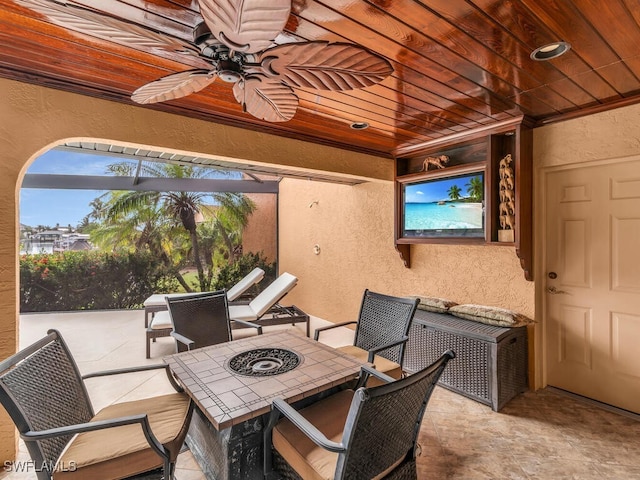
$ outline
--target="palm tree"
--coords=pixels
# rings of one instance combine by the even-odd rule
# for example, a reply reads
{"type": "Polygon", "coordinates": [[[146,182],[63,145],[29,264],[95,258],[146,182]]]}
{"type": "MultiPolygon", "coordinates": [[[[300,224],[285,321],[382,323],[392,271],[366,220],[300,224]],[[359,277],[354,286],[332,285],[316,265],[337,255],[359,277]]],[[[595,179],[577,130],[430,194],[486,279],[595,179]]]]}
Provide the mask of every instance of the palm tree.
{"type": "MultiPolygon", "coordinates": [[[[208,197],[217,206],[216,220],[218,224],[218,230],[222,238],[229,237],[229,226],[237,227],[246,225],[248,216],[254,211],[255,205],[244,194],[224,192],[165,192],[131,191],[122,193],[108,207],[105,218],[110,219],[150,205],[157,205],[174,223],[182,226],[189,234],[192,258],[197,270],[200,290],[205,292],[211,284],[212,273],[205,274],[197,231],[196,215],[203,210],[208,197]]],[[[184,178],[209,178],[214,170],[169,164],[155,163],[142,165],[140,173],[146,176],[155,177],[184,178]]],[[[108,167],[113,174],[131,176],[136,166],[130,163],[117,163],[108,167]]],[[[203,262],[210,266],[210,259],[203,262]]]]}
{"type": "Polygon", "coordinates": [[[478,202],[483,200],[484,194],[484,186],[481,177],[477,176],[472,178],[471,178],[465,186],[467,187],[467,192],[472,199],[478,202]]]}
{"type": "Polygon", "coordinates": [[[460,187],[454,184],[449,189],[447,193],[452,200],[456,200],[460,199],[460,195],[461,191],[460,187]]]}
{"type": "Polygon", "coordinates": [[[180,238],[181,231],[177,231],[167,220],[158,203],[141,206],[137,208],[119,210],[114,206],[119,204],[125,192],[117,192],[113,191],[105,194],[94,201],[101,208],[96,212],[90,214],[97,221],[87,226],[92,243],[104,249],[133,252],[148,251],[170,272],[185,289],[190,289],[176,265],[180,263],[181,254],[176,253],[183,250],[180,245],[185,243],[180,238]],[[103,197],[107,199],[106,203],[101,202],[103,197]]]}

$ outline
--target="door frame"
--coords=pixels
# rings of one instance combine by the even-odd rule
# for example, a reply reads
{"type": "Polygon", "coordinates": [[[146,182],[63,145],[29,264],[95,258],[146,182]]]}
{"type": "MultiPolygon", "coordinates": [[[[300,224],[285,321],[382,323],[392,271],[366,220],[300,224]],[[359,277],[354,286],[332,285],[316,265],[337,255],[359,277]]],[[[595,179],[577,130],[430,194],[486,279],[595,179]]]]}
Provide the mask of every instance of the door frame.
{"type": "Polygon", "coordinates": [[[547,259],[546,237],[548,233],[546,225],[547,217],[547,205],[548,181],[549,175],[560,171],[575,170],[584,168],[597,167],[636,161],[640,161],[640,154],[635,155],[585,161],[562,165],[542,166],[534,169],[534,190],[535,194],[534,215],[534,224],[535,252],[534,260],[535,290],[535,307],[537,323],[534,332],[534,377],[533,381],[535,389],[545,388],[548,384],[547,346],[546,342],[547,324],[547,308],[545,292],[546,280],[546,274],[545,267],[547,259]]]}

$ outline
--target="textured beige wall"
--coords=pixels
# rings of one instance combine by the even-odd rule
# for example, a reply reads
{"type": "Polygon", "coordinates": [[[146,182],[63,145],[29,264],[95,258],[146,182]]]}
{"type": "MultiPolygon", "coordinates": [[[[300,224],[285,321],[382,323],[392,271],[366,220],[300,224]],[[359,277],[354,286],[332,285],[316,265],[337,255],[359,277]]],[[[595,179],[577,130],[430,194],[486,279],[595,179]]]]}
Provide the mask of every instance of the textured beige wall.
{"type": "Polygon", "coordinates": [[[243,249],[244,253],[262,253],[268,261],[273,262],[277,260],[277,202],[278,196],[275,194],[247,194],[248,197],[254,201],[256,205],[256,209],[248,219],[248,223],[243,232],[243,249]]]}
{"type": "MultiPolygon", "coordinates": [[[[65,140],[100,139],[113,143],[171,150],[180,153],[192,153],[254,164],[282,164],[293,170],[311,169],[334,172],[355,177],[391,178],[392,172],[389,160],[249,131],[158,112],[140,107],[116,103],[3,79],[0,80],[0,149],[2,156],[0,163],[0,360],[15,352],[17,345],[18,293],[18,210],[17,201],[21,181],[27,166],[36,156],[65,140]]],[[[0,460],[12,459],[15,453],[16,440],[13,427],[4,410],[0,409],[0,460]]]]}
{"type": "Polygon", "coordinates": [[[312,314],[333,321],[356,319],[364,289],[398,295],[412,295],[416,294],[445,297],[460,303],[477,303],[510,308],[532,317],[534,316],[534,284],[525,280],[513,246],[411,245],[411,269],[405,267],[394,247],[394,226],[393,183],[372,182],[352,187],[348,186],[285,179],[280,184],[280,269],[297,275],[301,280],[287,298],[286,303],[294,303],[312,314]],[[315,256],[313,248],[318,243],[321,253],[315,256]]]}
{"type": "Polygon", "coordinates": [[[593,115],[543,127],[534,130],[534,164],[536,168],[572,165],[587,162],[621,158],[640,154],[640,105],[633,105],[593,115]]]}

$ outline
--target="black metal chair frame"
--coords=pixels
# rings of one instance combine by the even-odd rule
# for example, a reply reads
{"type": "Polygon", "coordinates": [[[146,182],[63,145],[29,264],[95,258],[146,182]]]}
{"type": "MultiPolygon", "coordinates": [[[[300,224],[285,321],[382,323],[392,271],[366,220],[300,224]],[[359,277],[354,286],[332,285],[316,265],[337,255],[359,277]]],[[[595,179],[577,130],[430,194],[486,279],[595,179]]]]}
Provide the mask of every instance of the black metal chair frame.
{"type": "Polygon", "coordinates": [[[369,352],[368,362],[373,363],[375,355],[380,355],[402,366],[407,339],[412,320],[419,302],[418,298],[399,297],[386,295],[374,292],[367,289],[364,293],[359,314],[358,320],[347,321],[316,329],[314,339],[319,340],[320,332],[339,327],[356,324],[356,328],[353,345],[369,352]]]}
{"type": "Polygon", "coordinates": [[[363,366],[361,375],[356,386],[340,443],[332,441],[291,406],[282,399],[274,399],[268,422],[264,432],[264,465],[265,479],[269,480],[277,478],[299,479],[300,477],[273,448],[272,437],[273,430],[282,415],[288,419],[318,446],[339,455],[334,479],[359,478],[369,478],[391,470],[384,478],[416,478],[417,474],[415,464],[418,434],[426,408],[436,384],[449,361],[455,357],[455,353],[449,350],[431,365],[412,375],[396,380],[368,366],[363,366]],[[373,387],[365,387],[369,376],[373,376],[386,383],[373,387]],[[278,472],[274,471],[274,456],[278,472]]]}
{"type": "MultiPolygon", "coordinates": [[[[228,301],[225,289],[216,291],[204,292],[196,295],[192,294],[181,296],[167,297],[166,301],[168,310],[174,327],[170,335],[175,338],[178,343],[178,351],[188,350],[233,340],[232,331],[228,308],[228,301]]],[[[262,326],[251,322],[240,320],[234,320],[236,326],[256,329],[258,334],[262,334],[262,326]]]]}
{"type": "MultiPolygon", "coordinates": [[[[93,422],[88,421],[95,415],[84,381],[91,378],[163,369],[166,373],[168,380],[177,392],[184,391],[176,382],[167,364],[159,364],[111,370],[81,375],[76,363],[60,333],[52,328],[46,336],[0,363],[0,401],[12,419],[25,443],[30,456],[35,465],[54,466],[68,443],[76,434],[127,425],[139,424],[151,449],[162,458],[164,478],[173,478],[175,467],[167,450],[152,432],[147,414],[140,414],[93,422]],[[32,404],[27,407],[20,401],[26,399],[32,404]]],[[[50,480],[53,473],[50,468],[42,468],[37,471],[38,480],[50,480]]],[[[187,418],[189,423],[193,407],[191,401],[187,418]]]]}

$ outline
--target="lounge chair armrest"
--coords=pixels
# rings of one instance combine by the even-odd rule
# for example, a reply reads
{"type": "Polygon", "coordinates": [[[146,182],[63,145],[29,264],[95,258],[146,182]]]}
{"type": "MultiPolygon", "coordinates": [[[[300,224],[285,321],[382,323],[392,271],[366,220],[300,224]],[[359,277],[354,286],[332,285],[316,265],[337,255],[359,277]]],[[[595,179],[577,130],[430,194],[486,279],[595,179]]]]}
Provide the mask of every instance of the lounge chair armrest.
{"type": "Polygon", "coordinates": [[[373,376],[382,381],[386,383],[391,383],[397,380],[396,379],[384,373],[379,371],[372,367],[364,364],[361,368],[361,372],[356,384],[355,389],[365,386],[370,376],[373,376]]]}
{"type": "Polygon", "coordinates": [[[335,328],[352,324],[357,324],[356,320],[352,321],[347,321],[333,324],[328,326],[317,328],[314,335],[314,340],[318,341],[320,332],[331,329],[335,328]]]}
{"type": "Polygon", "coordinates": [[[262,326],[252,322],[241,320],[235,319],[231,321],[237,324],[239,324],[248,328],[256,328],[258,332],[258,335],[262,335],[263,331],[262,326]]]}
{"type": "Polygon", "coordinates": [[[396,341],[370,349],[369,352],[367,361],[370,363],[374,363],[374,356],[380,352],[407,342],[409,337],[405,336],[400,339],[396,341]]]}
{"type": "Polygon", "coordinates": [[[168,364],[161,363],[161,364],[144,365],[140,366],[94,372],[86,374],[81,377],[84,380],[92,378],[113,375],[132,373],[164,369],[169,381],[176,391],[181,392],[184,390],[177,383],[170,369],[168,364]]]}
{"type": "Polygon", "coordinates": [[[26,441],[32,441],[71,435],[86,432],[107,429],[127,425],[140,424],[146,439],[152,449],[165,459],[168,454],[160,441],[156,438],[151,429],[147,414],[139,414],[129,416],[122,417],[92,422],[88,422],[39,431],[29,431],[21,434],[21,438],[26,441]]]}
{"type": "Polygon", "coordinates": [[[177,341],[186,346],[189,350],[193,349],[195,342],[187,337],[181,334],[174,331],[173,331],[169,333],[177,341]]]}
{"type": "Polygon", "coordinates": [[[346,451],[345,446],[341,443],[335,442],[328,439],[323,433],[286,402],[283,399],[275,398],[272,404],[272,416],[275,409],[284,415],[288,419],[303,433],[317,445],[331,452],[338,453],[346,451]]]}

